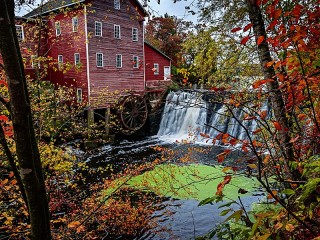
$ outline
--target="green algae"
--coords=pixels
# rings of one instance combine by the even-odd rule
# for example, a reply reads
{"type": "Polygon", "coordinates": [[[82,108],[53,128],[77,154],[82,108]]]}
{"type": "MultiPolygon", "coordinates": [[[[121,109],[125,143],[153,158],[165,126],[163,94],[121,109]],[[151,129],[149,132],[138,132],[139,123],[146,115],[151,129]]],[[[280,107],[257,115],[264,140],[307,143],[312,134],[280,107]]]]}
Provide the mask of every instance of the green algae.
{"type": "Polygon", "coordinates": [[[239,174],[223,173],[223,166],[210,166],[198,164],[193,164],[182,166],[171,164],[163,164],[157,166],[152,170],[130,179],[127,183],[130,186],[139,189],[153,192],[158,195],[180,199],[194,199],[199,201],[214,196],[217,190],[217,185],[221,182],[227,174],[232,176],[230,183],[226,185],[223,192],[226,197],[233,200],[237,199],[238,195],[244,195],[237,192],[240,188],[249,192],[247,194],[252,193],[259,185],[256,179],[247,177],[243,175],[239,174]]]}

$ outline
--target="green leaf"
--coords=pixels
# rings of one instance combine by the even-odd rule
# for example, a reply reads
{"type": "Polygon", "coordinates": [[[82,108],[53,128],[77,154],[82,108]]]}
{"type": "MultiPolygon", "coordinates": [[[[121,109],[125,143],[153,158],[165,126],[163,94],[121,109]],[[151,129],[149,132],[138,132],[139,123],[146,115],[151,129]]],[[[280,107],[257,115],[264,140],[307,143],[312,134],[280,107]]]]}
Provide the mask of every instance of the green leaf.
{"type": "Polygon", "coordinates": [[[286,189],[281,192],[282,194],[291,195],[295,193],[295,191],[291,189],[286,189]]]}
{"type": "Polygon", "coordinates": [[[230,208],[228,209],[223,210],[220,214],[220,216],[224,216],[230,212],[232,210],[230,208]]]}
{"type": "Polygon", "coordinates": [[[200,206],[208,204],[211,204],[216,200],[217,196],[212,196],[214,197],[210,197],[205,199],[201,201],[199,201],[201,202],[197,205],[200,206]]]}
{"type": "Polygon", "coordinates": [[[224,222],[226,222],[232,219],[235,219],[236,222],[238,222],[243,212],[244,211],[240,209],[240,210],[235,211],[234,213],[230,215],[227,219],[224,220],[224,222]]]}
{"type": "Polygon", "coordinates": [[[228,207],[235,203],[238,203],[236,201],[232,201],[230,202],[229,202],[218,207],[218,209],[225,207],[228,207]]]}

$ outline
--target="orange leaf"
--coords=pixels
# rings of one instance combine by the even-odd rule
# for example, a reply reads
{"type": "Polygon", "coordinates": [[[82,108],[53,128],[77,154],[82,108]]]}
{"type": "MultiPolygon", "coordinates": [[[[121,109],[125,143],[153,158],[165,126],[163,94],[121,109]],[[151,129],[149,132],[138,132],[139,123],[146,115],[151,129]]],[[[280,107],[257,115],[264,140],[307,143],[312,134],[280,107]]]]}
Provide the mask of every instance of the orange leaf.
{"type": "MultiPolygon", "coordinates": [[[[269,193],[267,197],[269,199],[273,199],[273,196],[269,193]]],[[[275,195],[276,197],[277,191],[276,190],[272,190],[273,195],[275,195]]]]}
{"type": "Polygon", "coordinates": [[[271,61],[267,63],[266,66],[267,67],[271,67],[274,63],[276,61],[271,61]]]}
{"type": "Polygon", "coordinates": [[[259,112],[260,117],[263,121],[267,116],[267,110],[266,110],[259,112]]]}
{"type": "Polygon", "coordinates": [[[235,27],[237,28],[234,28],[230,31],[233,33],[241,30],[243,28],[239,27],[235,27]]]}
{"type": "Polygon", "coordinates": [[[274,127],[278,130],[280,130],[278,131],[282,130],[282,128],[279,122],[275,121],[276,122],[273,122],[274,127]]]}
{"type": "Polygon", "coordinates": [[[221,153],[217,155],[217,159],[219,163],[223,162],[226,156],[226,153],[224,152],[222,153],[221,153]]]}
{"type": "Polygon", "coordinates": [[[299,135],[295,138],[293,138],[288,142],[292,143],[296,142],[300,136],[299,135]]]}
{"type": "Polygon", "coordinates": [[[271,79],[264,79],[262,80],[258,80],[253,83],[253,88],[256,89],[265,84],[269,82],[275,81],[271,79]]]}
{"type": "Polygon", "coordinates": [[[259,46],[264,40],[265,39],[264,36],[260,36],[257,41],[257,45],[259,46]]]}
{"type": "Polygon", "coordinates": [[[244,27],[243,31],[245,32],[249,30],[253,25],[254,24],[250,23],[244,27]]]}
{"type": "Polygon", "coordinates": [[[68,228],[74,228],[78,227],[81,223],[78,221],[74,221],[68,224],[68,228]]]}
{"type": "Polygon", "coordinates": [[[277,61],[274,67],[275,69],[279,68],[280,64],[281,66],[281,61],[277,61]]]}
{"type": "Polygon", "coordinates": [[[245,45],[250,38],[250,36],[249,35],[245,37],[241,40],[241,44],[244,45],[245,45]]]}

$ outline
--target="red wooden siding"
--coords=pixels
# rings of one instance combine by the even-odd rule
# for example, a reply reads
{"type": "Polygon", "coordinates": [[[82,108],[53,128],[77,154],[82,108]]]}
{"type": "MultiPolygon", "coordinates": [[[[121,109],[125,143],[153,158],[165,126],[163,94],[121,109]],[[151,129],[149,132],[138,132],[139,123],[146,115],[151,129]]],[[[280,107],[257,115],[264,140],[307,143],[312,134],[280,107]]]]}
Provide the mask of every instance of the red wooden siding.
{"type": "Polygon", "coordinates": [[[143,53],[143,19],[129,1],[121,1],[120,10],[114,9],[114,0],[105,1],[97,0],[92,2],[92,6],[89,8],[95,11],[88,14],[88,31],[90,36],[89,43],[89,59],[91,98],[94,105],[98,103],[99,95],[116,92],[122,93],[123,91],[144,92],[144,76],[143,53]],[[102,53],[104,58],[103,67],[96,67],[96,53],[102,53]],[[95,36],[95,21],[102,22],[102,36],[95,36]],[[120,25],[121,40],[114,37],[114,25],[120,25]],[[122,54],[122,68],[116,68],[116,54],[122,54]],[[132,41],[132,28],[138,28],[138,41],[132,41]],[[138,68],[133,68],[133,56],[138,56],[141,61],[138,68]]]}
{"type": "Polygon", "coordinates": [[[171,61],[169,58],[162,54],[154,48],[149,45],[149,44],[145,43],[144,45],[145,51],[145,72],[146,86],[149,88],[158,86],[162,84],[161,82],[162,82],[167,85],[166,81],[170,82],[170,77],[167,79],[165,79],[164,72],[164,67],[170,67],[170,72],[171,70],[171,61]],[[154,66],[156,62],[159,66],[159,73],[155,75],[154,66]]]}
{"type": "Polygon", "coordinates": [[[48,44],[49,46],[47,55],[52,58],[52,65],[47,79],[56,84],[71,87],[75,90],[77,88],[81,88],[83,92],[83,100],[87,101],[88,92],[87,81],[86,49],[85,30],[85,25],[84,8],[73,10],[71,10],[66,13],[62,13],[54,15],[48,17],[48,44]],[[78,31],[73,33],[72,22],[72,18],[76,16],[78,19],[78,31]],[[74,53],[80,53],[80,65],[76,67],[74,60],[74,53]],[[58,54],[63,56],[63,67],[60,71],[58,67],[58,54]],[[56,36],[56,30],[55,23],[60,22],[61,34],[62,35],[56,36]]]}

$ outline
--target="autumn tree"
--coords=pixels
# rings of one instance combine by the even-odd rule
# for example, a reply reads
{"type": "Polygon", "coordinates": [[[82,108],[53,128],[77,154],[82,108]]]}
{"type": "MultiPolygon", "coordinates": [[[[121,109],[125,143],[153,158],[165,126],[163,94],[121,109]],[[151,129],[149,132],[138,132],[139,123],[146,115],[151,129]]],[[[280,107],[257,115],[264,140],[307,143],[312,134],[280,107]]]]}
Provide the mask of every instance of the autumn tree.
{"type": "MultiPolygon", "coordinates": [[[[22,185],[20,188],[22,192],[25,192],[26,198],[26,202],[29,212],[31,227],[31,239],[51,239],[49,215],[49,210],[42,167],[34,130],[26,79],[24,73],[24,68],[15,27],[15,16],[14,11],[15,5],[15,1],[1,1],[0,19],[0,51],[3,61],[3,65],[6,75],[6,79],[8,84],[9,94],[9,101],[1,97],[1,101],[6,106],[11,116],[14,134],[14,139],[19,172],[14,171],[17,179],[21,179],[22,185]]],[[[12,155],[8,152],[6,152],[8,159],[12,159],[12,155]]],[[[7,150],[3,137],[2,133],[2,145],[7,150]]],[[[10,161],[13,169],[17,168],[14,162],[10,161]]]]}
{"type": "MultiPolygon", "coordinates": [[[[216,27],[217,33],[230,35],[242,46],[255,50],[253,61],[258,61],[264,77],[249,82],[256,97],[252,98],[244,98],[243,92],[231,94],[224,102],[227,106],[229,114],[233,117],[233,108],[246,105],[251,110],[246,112],[245,121],[256,119],[260,128],[255,131],[253,137],[246,129],[249,140],[242,143],[242,150],[249,147],[256,157],[256,164],[250,166],[258,170],[257,177],[268,193],[268,198],[273,199],[283,207],[280,213],[276,213],[278,218],[284,220],[284,216],[288,217],[284,224],[274,221],[274,237],[278,231],[286,237],[294,235],[295,229],[299,229],[310,238],[315,237],[318,233],[316,229],[318,214],[319,205],[313,197],[317,194],[318,182],[312,181],[308,174],[315,175],[310,166],[319,167],[319,112],[317,107],[319,103],[319,29],[318,25],[319,15],[319,2],[314,0],[293,2],[273,0],[265,1],[256,0],[236,1],[215,1],[211,2],[201,1],[206,6],[203,10],[203,20],[216,27]],[[270,102],[272,107],[272,114],[267,117],[266,112],[261,110],[261,105],[267,98],[270,102]],[[271,176],[277,176],[277,188],[273,189],[269,182],[271,176]],[[300,201],[307,199],[312,202],[300,201]],[[317,215],[306,213],[310,211],[317,215]]],[[[255,236],[256,226],[250,237],[256,236],[267,238],[273,234],[266,232],[261,225],[255,236]]],[[[231,145],[239,140],[227,135],[223,135],[231,145]]],[[[263,224],[265,216],[256,218],[256,225],[263,224]]],[[[297,234],[302,234],[296,230],[297,234]]]]}
{"type": "Polygon", "coordinates": [[[181,62],[181,54],[182,44],[190,29],[193,23],[185,21],[174,16],[170,16],[166,14],[162,17],[156,17],[149,20],[145,28],[145,40],[146,40],[155,47],[157,48],[172,59],[172,64],[177,67],[181,62]]]}

